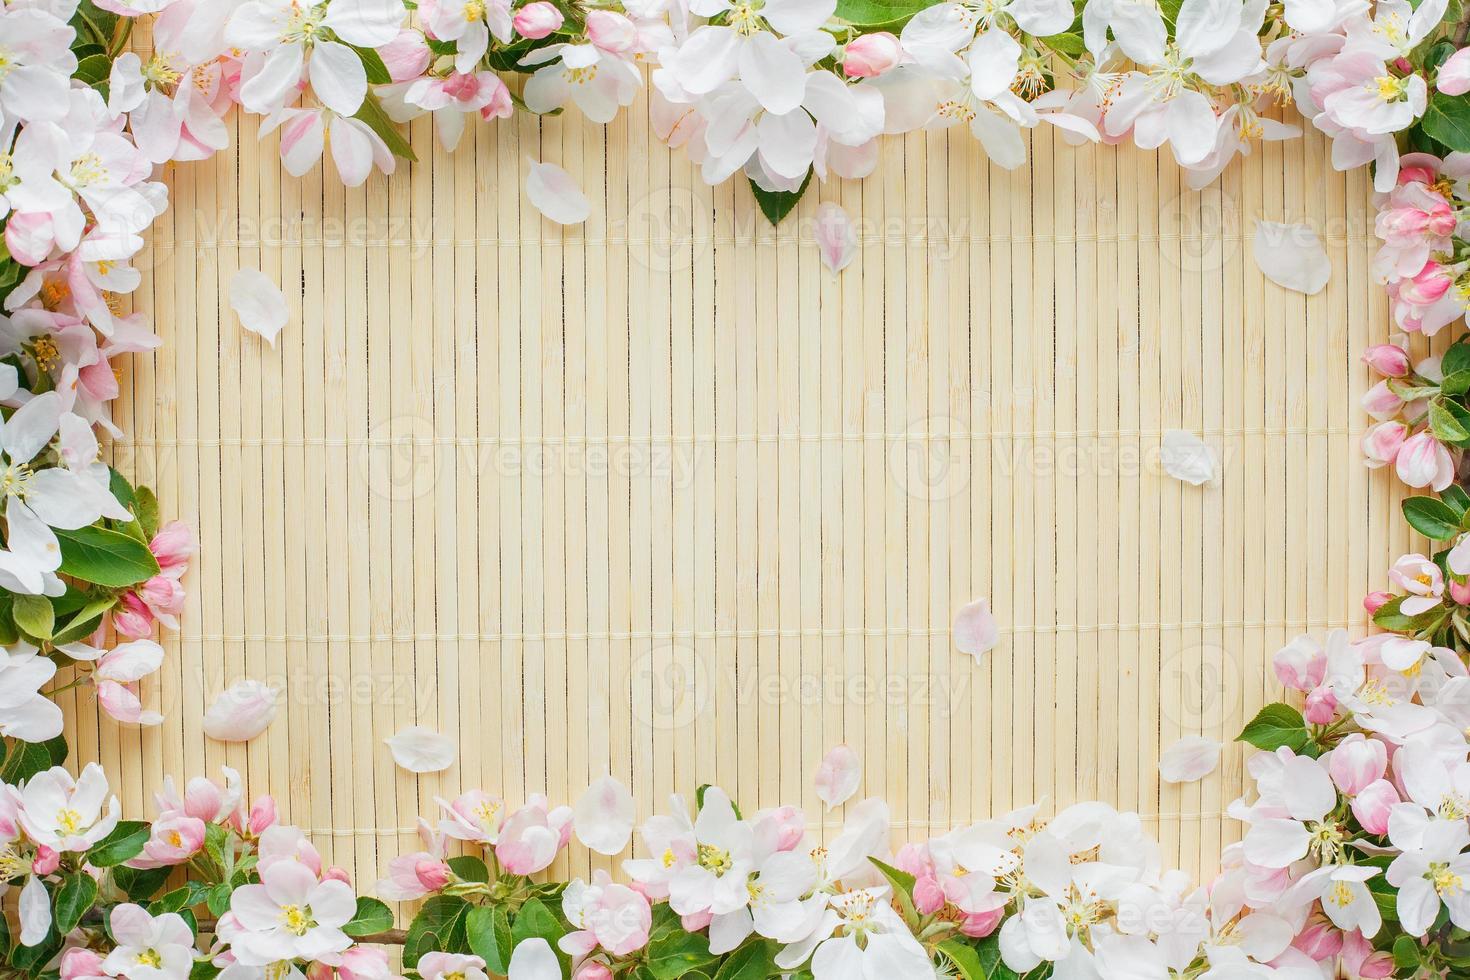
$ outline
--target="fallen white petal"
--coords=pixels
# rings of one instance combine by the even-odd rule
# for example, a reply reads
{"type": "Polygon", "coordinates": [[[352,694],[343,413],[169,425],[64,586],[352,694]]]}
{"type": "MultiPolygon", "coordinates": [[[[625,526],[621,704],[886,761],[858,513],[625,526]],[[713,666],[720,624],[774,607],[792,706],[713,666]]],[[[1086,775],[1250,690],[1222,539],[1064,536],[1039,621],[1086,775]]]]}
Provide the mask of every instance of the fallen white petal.
{"type": "Polygon", "coordinates": [[[845,802],[853,796],[859,785],[861,777],[861,762],[856,752],[846,745],[839,745],[830,750],[824,758],[815,777],[815,783],[818,797],[824,802],[829,811],[845,802]]]}
{"type": "Polygon", "coordinates": [[[545,938],[529,938],[522,941],[515,947],[508,965],[507,980],[562,980],[561,964],[545,938]]]}
{"type": "Polygon", "coordinates": [[[1165,471],[1172,477],[1196,486],[1204,484],[1214,479],[1216,471],[1216,460],[1213,450],[1194,434],[1183,430],[1171,429],[1163,434],[1160,449],[1160,458],[1165,471]]]}
{"type": "Polygon", "coordinates": [[[981,598],[965,605],[957,612],[953,627],[954,644],[960,652],[978,657],[994,648],[999,641],[999,629],[986,599],[981,598]]]}
{"type": "Polygon", "coordinates": [[[1159,763],[1159,770],[1164,781],[1170,783],[1185,783],[1198,781],[1213,772],[1218,766],[1223,746],[1218,742],[1198,736],[1188,736],[1181,739],[1163,753],[1159,763]]]}
{"type": "Polygon", "coordinates": [[[1314,229],[1308,225],[1257,221],[1253,252],[1256,263],[1267,278],[1285,288],[1310,295],[1320,292],[1325,286],[1331,274],[1331,264],[1314,229]]]}
{"type": "Polygon", "coordinates": [[[621,853],[629,844],[636,819],[636,803],[630,791],[619,781],[610,776],[604,776],[593,783],[580,798],[574,810],[574,830],[578,840],[593,851],[609,856],[621,853]]]}
{"type": "Polygon", "coordinates": [[[422,726],[415,725],[406,727],[384,741],[389,746],[396,764],[407,771],[418,773],[439,772],[452,765],[457,755],[457,744],[453,739],[422,726]]]}
{"type": "Polygon", "coordinates": [[[530,160],[530,170],[526,178],[525,189],[529,200],[543,216],[557,223],[565,225],[583,223],[590,215],[590,203],[567,172],[555,165],[530,160]]]}
{"type": "Polygon", "coordinates": [[[835,276],[854,260],[857,249],[856,235],[849,217],[843,208],[833,202],[825,202],[817,209],[813,232],[823,263],[835,276]]]}
{"type": "Polygon", "coordinates": [[[257,269],[239,269],[232,278],[230,286],[230,306],[238,316],[244,328],[261,336],[273,347],[277,336],[289,318],[289,311],[283,292],[267,277],[257,269]]]}
{"type": "Polygon", "coordinates": [[[260,681],[246,679],[238,682],[217,696],[203,716],[203,725],[206,735],[219,741],[246,741],[262,733],[276,716],[278,705],[278,690],[260,681]]]}

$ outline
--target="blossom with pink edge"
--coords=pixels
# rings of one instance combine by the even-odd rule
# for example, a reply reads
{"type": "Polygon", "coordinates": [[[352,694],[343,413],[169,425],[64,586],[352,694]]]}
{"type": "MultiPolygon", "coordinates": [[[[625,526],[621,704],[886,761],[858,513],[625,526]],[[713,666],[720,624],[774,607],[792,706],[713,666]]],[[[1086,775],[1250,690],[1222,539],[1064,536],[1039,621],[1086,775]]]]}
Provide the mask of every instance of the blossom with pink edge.
{"type": "Polygon", "coordinates": [[[128,862],[128,866],[137,869],[146,869],[175,866],[185,863],[202,849],[206,834],[206,825],[201,819],[184,815],[173,815],[157,819],[151,825],[149,839],[140,855],[128,862]]]}
{"type": "Polygon", "coordinates": [[[1378,422],[1367,429],[1364,434],[1361,445],[1366,465],[1370,468],[1381,468],[1394,462],[1409,433],[1408,425],[1400,421],[1391,420],[1378,422]]]}
{"type": "Polygon", "coordinates": [[[1354,733],[1343,740],[1331,752],[1328,769],[1334,783],[1342,793],[1348,796],[1356,796],[1370,785],[1382,778],[1387,768],[1387,746],[1379,740],[1366,738],[1362,734],[1354,733]]]}
{"type": "Polygon", "coordinates": [[[494,848],[496,858],[505,869],[514,874],[528,875],[541,871],[551,864],[560,850],[569,842],[572,830],[573,810],[565,805],[548,810],[548,801],[544,796],[535,795],[523,806],[512,813],[501,827],[494,848]]]}
{"type": "Polygon", "coordinates": [[[31,840],[63,852],[86,851],[113,831],[119,819],[117,797],[109,794],[106,776],[96,763],[88,763],[76,778],[61,767],[54,767],[32,776],[19,791],[19,822],[31,840]]]}
{"type": "Polygon", "coordinates": [[[231,939],[231,949],[243,965],[267,966],[284,960],[315,959],[346,950],[353,943],[340,928],[353,918],[357,901],[350,886],[336,880],[320,881],[308,866],[295,861],[283,860],[259,865],[260,883],[242,886],[232,894],[230,909],[241,930],[231,939]]]}
{"type": "Polygon", "coordinates": [[[1416,488],[1428,487],[1437,492],[1444,490],[1454,479],[1456,464],[1452,453],[1427,429],[1408,437],[1400,447],[1395,457],[1395,470],[1400,479],[1409,486],[1416,488]]]}
{"type": "Polygon", "coordinates": [[[418,962],[417,969],[423,980],[488,980],[485,960],[478,956],[434,951],[423,955],[418,962]]]}
{"type": "Polygon", "coordinates": [[[1400,610],[1404,615],[1413,616],[1429,610],[1440,604],[1445,585],[1443,573],[1437,563],[1422,554],[1412,553],[1400,557],[1389,570],[1388,577],[1391,583],[1408,595],[1400,605],[1400,610]]]}
{"type": "Polygon", "coordinates": [[[894,69],[900,63],[903,53],[899,38],[888,32],[872,32],[855,38],[843,47],[841,63],[845,75],[854,78],[871,78],[883,75],[894,69]]]}
{"type": "Polygon", "coordinates": [[[531,39],[543,39],[562,27],[564,18],[559,9],[547,0],[534,0],[517,10],[512,20],[515,31],[522,36],[531,39]]]}
{"type": "MultiPolygon", "coordinates": [[[[509,117],[513,110],[510,92],[499,76],[490,70],[439,77],[427,76],[405,84],[399,93],[403,106],[430,112],[434,117],[436,131],[445,150],[452,153],[463,135],[467,115],[477,114],[484,120],[509,117]]],[[[415,113],[403,110],[393,112],[395,119],[409,119],[415,113]]]]}
{"type": "Polygon", "coordinates": [[[1400,346],[1395,344],[1380,344],[1370,347],[1363,355],[1362,360],[1378,373],[1387,378],[1401,378],[1410,374],[1411,364],[1408,353],[1400,346]]]}
{"type": "Polygon", "coordinates": [[[158,562],[163,573],[177,578],[183,574],[197,548],[192,532],[184,522],[175,520],[164,524],[150,541],[149,548],[158,562]]]}
{"type": "Polygon", "coordinates": [[[625,956],[647,946],[652,920],[649,899],[641,893],[625,885],[613,883],[607,872],[598,869],[589,883],[577,878],[568,885],[562,896],[562,910],[575,930],[562,937],[558,944],[563,951],[578,959],[586,957],[599,947],[614,956],[625,956]]]}
{"type": "Polygon", "coordinates": [[[1351,801],[1351,809],[1355,817],[1367,832],[1377,835],[1388,833],[1390,818],[1393,810],[1401,801],[1398,791],[1391,783],[1382,778],[1364,787],[1351,801]]]}
{"type": "Polygon", "coordinates": [[[452,878],[452,872],[445,859],[446,847],[444,835],[437,833],[427,821],[419,819],[418,833],[425,846],[423,850],[395,857],[390,861],[387,876],[376,883],[374,890],[379,897],[389,901],[412,901],[443,888],[452,878]]]}
{"type": "Polygon", "coordinates": [[[187,980],[194,963],[194,932],[179,914],[170,912],[154,916],[137,904],[124,903],[113,908],[108,920],[109,929],[117,944],[102,963],[102,970],[110,976],[136,980],[187,980]]]}

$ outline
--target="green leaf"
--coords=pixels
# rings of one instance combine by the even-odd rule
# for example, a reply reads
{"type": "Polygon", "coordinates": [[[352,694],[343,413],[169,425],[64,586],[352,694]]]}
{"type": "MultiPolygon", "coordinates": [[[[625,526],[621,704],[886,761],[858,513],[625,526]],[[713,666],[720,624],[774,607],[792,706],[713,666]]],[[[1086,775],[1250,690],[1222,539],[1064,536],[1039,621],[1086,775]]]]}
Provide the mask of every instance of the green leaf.
{"type": "Polygon", "coordinates": [[[149,541],[157,534],[161,523],[159,505],[155,495],[151,489],[145,486],[135,488],[132,510],[146,537],[149,541]]]}
{"type": "Polygon", "coordinates": [[[561,962],[564,975],[570,975],[570,958],[558,948],[558,941],[566,931],[556,917],[539,898],[532,898],[522,906],[511,925],[512,949],[528,939],[537,938],[545,940],[561,962]]]}
{"type": "Polygon", "coordinates": [[[838,0],[835,17],[848,23],[865,27],[899,28],[917,13],[932,5],[928,0],[838,0]]]}
{"type": "Polygon", "coordinates": [[[393,914],[389,907],[380,900],[367,897],[358,897],[355,915],[350,921],[341,927],[343,932],[352,937],[360,937],[388,931],[393,928],[393,914]]]}
{"type": "Polygon", "coordinates": [[[1462,370],[1447,375],[1440,385],[1440,389],[1445,395],[1455,397],[1463,395],[1470,390],[1470,371],[1462,370]]]}
{"type": "Polygon", "coordinates": [[[780,945],[768,940],[753,939],[727,955],[713,976],[713,980],[766,980],[781,973],[774,961],[780,945]]]}
{"type": "Polygon", "coordinates": [[[1429,538],[1440,541],[1449,540],[1457,536],[1461,531],[1460,522],[1463,515],[1442,500],[1428,496],[1416,496],[1405,499],[1401,504],[1405,519],[1415,530],[1429,538]]]}
{"type": "Polygon", "coordinates": [[[62,552],[61,572],[86,582],[110,588],[123,588],[145,581],[160,572],[159,565],[145,543],[127,534],[96,527],[86,527],[75,530],[55,530],[62,552]]]}
{"type": "Polygon", "coordinates": [[[1470,432],[1458,420],[1450,408],[1441,402],[1436,401],[1430,403],[1428,415],[1430,428],[1436,438],[1442,442],[1459,443],[1470,439],[1470,432]]]}
{"type": "Polygon", "coordinates": [[[55,612],[50,600],[43,596],[16,594],[13,598],[12,612],[16,624],[26,635],[41,640],[51,640],[55,625],[55,612]]]}
{"type": "Polygon", "coordinates": [[[974,945],[956,937],[941,943],[938,948],[956,966],[964,980],[1017,980],[1019,975],[1006,966],[1001,958],[998,943],[989,941],[974,945]]]}
{"type": "Polygon", "coordinates": [[[0,770],[0,780],[12,785],[16,785],[29,779],[37,773],[64,763],[69,750],[63,735],[53,739],[40,743],[14,742],[0,770]]]}
{"type": "Polygon", "coordinates": [[[504,908],[500,906],[475,906],[469,910],[466,924],[468,941],[472,952],[484,959],[490,972],[494,974],[503,975],[507,973],[509,960],[514,947],[514,941],[508,916],[504,908]]]}
{"type": "Polygon", "coordinates": [[[213,980],[222,972],[222,968],[213,964],[209,959],[199,959],[194,962],[190,972],[189,980],[213,980]]]}
{"type": "Polygon", "coordinates": [[[473,882],[488,883],[490,879],[489,872],[484,861],[472,855],[465,855],[449,858],[447,863],[455,875],[462,880],[473,882]]]}
{"type": "Polygon", "coordinates": [[[375,85],[392,83],[392,78],[384,62],[378,52],[371,48],[354,45],[348,45],[358,56],[364,68],[368,83],[375,85]]]}
{"type": "Polygon", "coordinates": [[[465,922],[470,907],[465,900],[456,896],[439,895],[427,900],[410,924],[405,942],[403,956],[405,968],[412,968],[424,954],[431,951],[468,952],[465,922]]]}
{"type": "Polygon", "coordinates": [[[1444,614],[1442,607],[1435,607],[1416,616],[1406,616],[1399,611],[1406,596],[1398,596],[1386,603],[1373,614],[1373,622],[1384,629],[1396,632],[1419,632],[1429,627],[1444,614]]]}
{"type": "Polygon", "coordinates": [[[1465,515],[1470,509],[1470,494],[1457,484],[1451,484],[1441,494],[1440,499],[1457,513],[1462,521],[1465,515]]]}
{"type": "Polygon", "coordinates": [[[115,595],[102,595],[89,601],[67,619],[60,629],[56,630],[52,640],[53,645],[59,646],[84,639],[94,633],[100,624],[102,615],[117,604],[119,598],[115,595]]]}
{"type": "Polygon", "coordinates": [[[94,54],[80,59],[72,77],[81,81],[89,86],[105,80],[109,77],[111,70],[111,60],[104,54],[94,54]]]}
{"type": "Polygon", "coordinates": [[[762,189],[752,180],[749,181],[751,189],[762,212],[773,226],[779,224],[794,208],[810,184],[812,172],[809,168],[807,176],[798,190],[794,192],[769,192],[762,189]]]}
{"type": "Polygon", "coordinates": [[[1412,937],[1407,935],[1400,935],[1395,941],[1392,948],[1393,959],[1395,967],[1401,970],[1416,970],[1420,962],[1418,942],[1412,937]]]}
{"type": "Polygon", "coordinates": [[[895,895],[899,902],[905,922],[912,928],[917,928],[920,918],[913,901],[913,890],[917,880],[913,875],[884,863],[876,858],[868,858],[880,871],[893,887],[895,895]]]}
{"type": "Polygon", "coordinates": [[[1299,753],[1311,740],[1301,713],[1291,706],[1281,703],[1266,705],[1245,728],[1236,740],[1246,742],[1264,751],[1273,751],[1282,746],[1288,746],[1299,753]]]}
{"type": "Polygon", "coordinates": [[[1453,151],[1470,151],[1470,99],[1465,96],[1452,96],[1436,91],[1430,98],[1422,120],[1422,126],[1426,133],[1453,151]]]}
{"type": "Polygon", "coordinates": [[[66,876],[55,896],[54,915],[57,930],[64,934],[71,932],[79,923],[85,912],[92,907],[98,896],[98,884],[88,873],[79,871],[66,876]]]}
{"type": "Polygon", "coordinates": [[[1053,50],[1075,57],[1083,55],[1086,51],[1085,41],[1080,35],[1069,32],[1062,33],[1039,38],[1040,42],[1053,50]]]}
{"type": "Polygon", "coordinates": [[[415,162],[417,158],[410,146],[384,111],[376,95],[369,91],[355,117],[369,126],[384,142],[394,155],[415,162]]]}
{"type": "Polygon", "coordinates": [[[1446,376],[1470,370],[1470,343],[1466,343],[1463,338],[1449,347],[1441,359],[1441,370],[1446,376]]]}
{"type": "Polygon", "coordinates": [[[145,821],[120,821],[112,832],[92,847],[87,853],[87,861],[96,867],[111,867],[132,859],[141,853],[150,836],[150,827],[145,821]]]}

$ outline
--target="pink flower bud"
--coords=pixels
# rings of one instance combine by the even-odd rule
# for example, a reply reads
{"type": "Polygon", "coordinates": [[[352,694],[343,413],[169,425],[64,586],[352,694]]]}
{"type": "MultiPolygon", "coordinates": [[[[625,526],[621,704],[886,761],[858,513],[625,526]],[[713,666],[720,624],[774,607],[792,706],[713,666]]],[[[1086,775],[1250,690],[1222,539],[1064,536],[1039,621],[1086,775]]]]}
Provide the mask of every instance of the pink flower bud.
{"type": "Polygon", "coordinates": [[[563,15],[554,5],[546,0],[535,0],[518,9],[513,18],[513,26],[516,32],[525,37],[532,39],[544,38],[560,28],[564,21],[563,15]]]}
{"type": "Polygon", "coordinates": [[[713,918],[713,913],[706,911],[681,916],[681,926],[687,932],[697,932],[709,926],[713,918]]]}
{"type": "Polygon", "coordinates": [[[933,875],[935,871],[927,846],[910,842],[904,844],[897,853],[894,859],[894,866],[917,878],[927,875],[933,875]]]}
{"type": "Polygon", "coordinates": [[[1323,725],[1331,723],[1336,715],[1337,701],[1331,689],[1324,685],[1315,689],[1307,695],[1304,713],[1305,720],[1312,724],[1323,725]]]}
{"type": "Polygon", "coordinates": [[[1278,650],[1272,657],[1273,669],[1278,679],[1284,686],[1297,691],[1307,692],[1321,685],[1326,673],[1327,661],[1326,651],[1306,637],[1301,637],[1278,650]]]}
{"type": "Polygon", "coordinates": [[[1293,940],[1292,946],[1301,951],[1314,960],[1319,962],[1336,956],[1342,949],[1344,937],[1342,932],[1333,926],[1331,922],[1320,916],[1309,920],[1301,931],[1293,940]]]}
{"type": "Polygon", "coordinates": [[[1453,284],[1453,277],[1431,259],[1412,279],[1400,283],[1399,298],[1405,302],[1417,306],[1431,305],[1441,299],[1453,284]]]}
{"type": "Polygon", "coordinates": [[[1390,814],[1393,808],[1401,802],[1401,798],[1392,784],[1381,778],[1361,790],[1353,799],[1351,803],[1352,812],[1364,829],[1371,834],[1380,835],[1387,833],[1390,814]]]}
{"type": "Polygon", "coordinates": [[[1370,427],[1363,436],[1362,445],[1366,465],[1370,468],[1379,468],[1394,461],[1408,435],[1408,427],[1402,422],[1393,420],[1379,422],[1370,427]]]}
{"type": "Polygon", "coordinates": [[[1329,762],[1329,774],[1340,791],[1349,796],[1355,796],[1370,785],[1383,777],[1387,767],[1387,749],[1383,742],[1354,734],[1345,739],[1333,750],[1329,762]]]}
{"type": "Polygon", "coordinates": [[[257,836],[275,824],[277,819],[277,812],[276,805],[272,797],[268,795],[264,795],[257,798],[250,808],[247,824],[247,830],[252,835],[257,836]]]}
{"type": "Polygon", "coordinates": [[[164,573],[182,573],[197,548],[192,533],[186,524],[180,521],[171,521],[163,526],[150,542],[149,547],[164,573]]]}
{"type": "Polygon", "coordinates": [[[1374,385],[1363,397],[1361,403],[1365,411],[1377,420],[1382,421],[1394,418],[1402,410],[1404,402],[1390,387],[1386,379],[1374,385]]]}
{"type": "Polygon", "coordinates": [[[944,891],[938,880],[931,874],[927,874],[916,879],[913,891],[915,906],[921,914],[930,915],[944,907],[947,901],[944,891]]]}
{"type": "Polygon", "coordinates": [[[599,49],[617,54],[623,54],[632,51],[638,40],[638,32],[636,26],[628,17],[608,10],[592,10],[586,16],[586,34],[589,41],[599,49]]]}
{"type": "Polygon", "coordinates": [[[1448,583],[1448,590],[1451,597],[1455,602],[1461,605],[1470,605],[1470,582],[1459,582],[1452,580],[1448,583]]]}
{"type": "Polygon", "coordinates": [[[999,925],[1003,917],[1004,909],[999,908],[992,911],[966,915],[961,924],[960,930],[962,934],[972,938],[984,938],[992,934],[999,925]]]}
{"type": "Polygon", "coordinates": [[[343,952],[337,968],[341,980],[390,980],[393,976],[389,964],[387,951],[381,947],[356,945],[351,947],[343,952]]]}
{"type": "Polygon", "coordinates": [[[118,606],[113,609],[112,616],[113,626],[118,634],[130,640],[140,639],[151,635],[155,622],[153,614],[137,594],[127,593],[120,597],[118,606]]]}
{"type": "Polygon", "coordinates": [[[38,875],[48,875],[56,871],[59,866],[59,852],[46,845],[40,845],[32,864],[32,873],[38,875]]]}
{"type": "Polygon", "coordinates": [[[1381,344],[1370,347],[1364,354],[1362,359],[1375,371],[1386,378],[1402,378],[1409,374],[1411,365],[1408,354],[1403,348],[1393,344],[1381,344]]]}
{"type": "Polygon", "coordinates": [[[805,817],[797,807],[787,805],[771,811],[766,817],[778,827],[776,847],[778,851],[792,851],[804,841],[806,832],[805,817]]]}
{"type": "Polygon", "coordinates": [[[451,878],[452,872],[448,864],[441,860],[435,860],[426,859],[418,862],[414,867],[415,877],[422,886],[429,891],[436,891],[444,887],[451,878]]]}
{"type": "Polygon", "coordinates": [[[186,593],[179,581],[173,577],[160,574],[149,579],[138,589],[138,596],[157,618],[176,616],[183,612],[186,593]]]}
{"type": "Polygon", "coordinates": [[[1370,616],[1376,613],[1379,609],[1393,598],[1392,594],[1382,590],[1369,593],[1363,598],[1363,606],[1370,616]]]}
{"type": "Polygon", "coordinates": [[[612,980],[612,973],[606,965],[596,961],[589,960],[583,962],[575,971],[573,980],[612,980]]]}
{"type": "Polygon", "coordinates": [[[350,885],[351,881],[350,874],[342,867],[333,865],[325,869],[321,875],[321,880],[326,881],[331,880],[340,882],[344,884],[350,885]]]}
{"type": "Polygon", "coordinates": [[[432,54],[422,34],[415,30],[403,29],[393,40],[376,49],[383,61],[393,82],[398,83],[413,80],[424,74],[430,63],[432,54]]]}
{"type": "Polygon", "coordinates": [[[103,958],[96,952],[88,948],[73,946],[63,954],[59,969],[61,980],[79,980],[104,976],[102,969],[103,958]]]}
{"type": "Polygon", "coordinates": [[[308,964],[305,970],[305,975],[308,980],[332,980],[333,968],[326,964],[318,961],[308,964]]]}
{"type": "Polygon", "coordinates": [[[902,56],[902,49],[898,38],[890,32],[877,32],[860,36],[844,46],[842,64],[845,75],[855,78],[877,77],[890,71],[897,66],[902,56]]]}

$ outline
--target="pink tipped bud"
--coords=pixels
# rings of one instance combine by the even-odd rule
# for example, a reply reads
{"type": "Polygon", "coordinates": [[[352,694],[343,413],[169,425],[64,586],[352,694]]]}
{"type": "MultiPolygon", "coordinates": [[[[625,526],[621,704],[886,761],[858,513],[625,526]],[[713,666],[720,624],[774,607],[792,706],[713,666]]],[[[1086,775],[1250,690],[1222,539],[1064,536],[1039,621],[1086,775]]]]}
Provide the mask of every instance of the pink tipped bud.
{"type": "Polygon", "coordinates": [[[257,836],[275,824],[277,819],[277,811],[275,802],[270,795],[262,795],[251,806],[247,822],[247,829],[250,834],[257,836]]]}
{"type": "Polygon", "coordinates": [[[1364,395],[1361,404],[1365,411],[1380,422],[1393,418],[1403,409],[1404,401],[1389,387],[1389,383],[1385,380],[1379,382],[1364,395]]]}
{"type": "Polygon", "coordinates": [[[418,862],[414,867],[415,877],[422,886],[429,891],[436,891],[444,887],[450,880],[452,873],[448,864],[444,861],[426,859],[418,862]]]}
{"type": "Polygon", "coordinates": [[[925,875],[916,879],[913,891],[913,896],[916,908],[922,915],[930,915],[943,908],[947,901],[944,891],[938,880],[932,875],[925,875]]]}
{"type": "Polygon", "coordinates": [[[180,521],[172,521],[163,526],[149,543],[149,547],[164,573],[174,572],[179,573],[186,568],[190,559],[197,549],[192,533],[186,524],[180,521]]]}
{"type": "Polygon", "coordinates": [[[707,911],[681,915],[681,925],[685,932],[697,932],[709,926],[713,918],[713,913],[707,911]]]}
{"type": "Polygon", "coordinates": [[[1368,739],[1355,734],[1341,742],[1334,750],[1329,761],[1329,774],[1340,791],[1349,796],[1355,796],[1384,776],[1388,761],[1386,744],[1376,739],[1368,739]]]}
{"type": "Polygon", "coordinates": [[[1378,835],[1387,833],[1390,814],[1393,808],[1401,802],[1401,798],[1392,784],[1385,780],[1380,779],[1366,787],[1352,800],[1351,807],[1353,814],[1368,833],[1378,835]]]}
{"type": "Polygon", "coordinates": [[[552,3],[542,0],[536,0],[520,8],[513,17],[513,27],[518,34],[531,39],[542,39],[559,29],[565,20],[562,14],[552,3]]]}
{"type": "Polygon", "coordinates": [[[617,54],[622,54],[632,51],[638,40],[637,26],[626,16],[607,10],[592,10],[586,16],[586,35],[593,45],[602,50],[617,54]]]}
{"type": "Polygon", "coordinates": [[[1393,597],[1391,593],[1382,590],[1368,593],[1363,600],[1363,606],[1370,616],[1374,614],[1384,605],[1390,601],[1393,597]]]}
{"type": "Polygon", "coordinates": [[[393,82],[398,83],[413,80],[424,74],[430,64],[432,53],[423,35],[415,30],[403,29],[393,40],[377,49],[393,82]]]}
{"type": "Polygon", "coordinates": [[[898,65],[902,56],[902,49],[898,38],[890,32],[877,32],[860,36],[844,46],[842,64],[845,75],[855,78],[867,78],[880,76],[890,71],[898,65]]]}
{"type": "Polygon", "coordinates": [[[1005,910],[1001,908],[988,912],[966,915],[961,924],[960,933],[972,938],[984,938],[992,934],[999,925],[1005,910]]]}
{"type": "Polygon", "coordinates": [[[1410,373],[1411,366],[1408,354],[1403,348],[1393,344],[1381,344],[1370,347],[1364,354],[1362,359],[1375,371],[1386,378],[1402,378],[1410,373]]]}
{"type": "Polygon", "coordinates": [[[607,966],[597,961],[588,960],[583,962],[575,971],[574,980],[612,980],[613,975],[607,966]]]}
{"type": "Polygon", "coordinates": [[[40,845],[32,864],[32,872],[37,875],[48,875],[56,871],[59,866],[59,852],[46,845],[40,845]]]}
{"type": "Polygon", "coordinates": [[[129,640],[145,638],[152,634],[155,620],[152,612],[137,594],[127,593],[120,597],[119,603],[112,612],[113,625],[117,633],[129,640]]]}
{"type": "Polygon", "coordinates": [[[1338,703],[1332,690],[1325,685],[1317,688],[1307,695],[1304,716],[1309,723],[1317,725],[1323,725],[1331,723],[1335,717],[1338,703]]]}
{"type": "Polygon", "coordinates": [[[1343,947],[1344,934],[1324,918],[1316,917],[1309,921],[1293,940],[1292,946],[1304,953],[1312,959],[1320,962],[1335,957],[1343,947]]]}
{"type": "Polygon", "coordinates": [[[325,869],[321,875],[321,880],[326,881],[331,880],[340,882],[344,884],[350,885],[351,881],[350,874],[342,867],[333,865],[325,869]]]}
{"type": "Polygon", "coordinates": [[[61,980],[78,980],[103,976],[102,967],[103,959],[97,952],[84,947],[74,946],[67,950],[60,962],[59,971],[61,980]]]}

